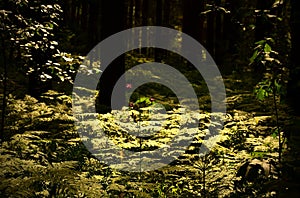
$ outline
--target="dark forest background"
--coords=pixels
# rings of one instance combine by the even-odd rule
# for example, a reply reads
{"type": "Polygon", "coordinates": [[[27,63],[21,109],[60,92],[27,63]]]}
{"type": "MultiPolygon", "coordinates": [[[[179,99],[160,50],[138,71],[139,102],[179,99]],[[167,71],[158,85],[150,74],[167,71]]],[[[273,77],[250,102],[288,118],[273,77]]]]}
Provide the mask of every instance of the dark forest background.
{"type": "MultiPolygon", "coordinates": [[[[0,100],[0,139],[1,143],[0,190],[0,197],[188,197],[298,197],[300,172],[299,153],[300,107],[298,103],[300,96],[299,30],[300,24],[300,1],[294,0],[115,0],[108,1],[101,0],[0,0],[0,100]],[[197,149],[203,142],[201,138],[196,139],[184,156],[165,168],[150,172],[131,173],[115,170],[98,161],[86,150],[74,128],[74,118],[72,114],[72,86],[78,69],[84,61],[86,55],[100,42],[111,35],[126,29],[140,26],[160,26],[172,28],[190,35],[204,46],[213,58],[222,74],[226,88],[227,100],[227,117],[217,146],[207,157],[199,157],[197,149]]],[[[126,53],[114,60],[104,73],[98,85],[100,92],[96,106],[100,118],[111,113],[110,98],[115,82],[128,69],[138,64],[154,61],[172,65],[188,78],[196,92],[202,109],[199,130],[203,131],[209,122],[210,100],[209,94],[200,74],[185,60],[178,55],[165,50],[152,48],[141,48],[126,53]]],[[[138,88],[130,98],[131,121],[138,124],[144,121],[142,116],[155,102],[163,104],[172,116],[164,126],[167,134],[159,137],[168,139],[174,128],[178,128],[178,100],[168,88],[152,84],[138,88]]],[[[112,119],[105,117],[105,130],[110,134],[119,130],[112,119]]],[[[144,144],[144,150],[157,148],[162,144],[159,138],[144,144]]],[[[117,137],[116,141],[125,148],[127,144],[117,137]]],[[[137,144],[142,148],[142,140],[136,140],[137,144]]],[[[133,143],[129,148],[133,149],[137,146],[133,143]]],[[[118,135],[124,139],[123,134],[118,135]]]]}

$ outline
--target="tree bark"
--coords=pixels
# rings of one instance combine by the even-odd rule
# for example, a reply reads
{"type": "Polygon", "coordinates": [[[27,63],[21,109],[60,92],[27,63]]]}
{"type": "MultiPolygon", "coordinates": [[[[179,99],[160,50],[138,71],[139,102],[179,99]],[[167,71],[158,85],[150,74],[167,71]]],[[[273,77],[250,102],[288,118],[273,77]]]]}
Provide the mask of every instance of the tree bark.
{"type": "Polygon", "coordinates": [[[184,0],[183,3],[183,32],[189,35],[201,43],[203,39],[202,38],[202,33],[203,21],[201,18],[201,1],[189,0],[184,0]]]}
{"type": "Polygon", "coordinates": [[[298,0],[291,0],[291,8],[292,6],[291,13],[291,41],[292,47],[291,54],[290,75],[290,79],[288,84],[287,97],[290,104],[294,111],[294,115],[300,116],[300,105],[298,104],[300,100],[300,63],[299,59],[300,53],[300,28],[299,30],[300,24],[300,1],[298,0]]]}
{"type": "MultiPolygon", "coordinates": [[[[125,64],[124,55],[117,58],[106,68],[101,77],[99,84],[100,93],[97,101],[98,103],[97,111],[100,113],[106,113],[112,110],[111,103],[111,97],[113,89],[116,83],[120,77],[125,71],[125,64]]],[[[102,40],[114,34],[124,30],[125,23],[124,10],[125,8],[123,0],[116,0],[112,1],[102,0],[101,3],[101,16],[102,14],[101,23],[101,32],[100,36],[101,40],[102,40]]],[[[121,105],[115,108],[119,109],[126,104],[120,101],[125,101],[125,91],[124,95],[119,98],[121,105]]],[[[125,81],[124,83],[124,90],[125,88],[125,81]]]]}
{"type": "MultiPolygon", "coordinates": [[[[163,20],[162,16],[163,8],[163,4],[162,0],[157,0],[156,3],[156,26],[161,26],[163,25],[162,20],[163,20]]],[[[154,56],[155,62],[160,62],[162,61],[162,57],[164,52],[164,50],[157,48],[155,48],[154,51],[154,56]]]]}
{"type": "MultiPolygon", "coordinates": [[[[190,36],[199,42],[199,43],[203,45],[204,44],[203,35],[204,23],[203,19],[203,15],[201,15],[202,10],[203,11],[204,7],[201,6],[205,5],[206,0],[201,1],[197,0],[184,0],[183,3],[183,18],[182,31],[190,36]]],[[[182,41],[181,50],[185,51],[189,49],[189,47],[185,40],[183,39],[182,41]]],[[[188,64],[186,65],[189,67],[192,65],[188,64]]],[[[194,52],[188,51],[188,53],[192,53],[194,52]]]]}

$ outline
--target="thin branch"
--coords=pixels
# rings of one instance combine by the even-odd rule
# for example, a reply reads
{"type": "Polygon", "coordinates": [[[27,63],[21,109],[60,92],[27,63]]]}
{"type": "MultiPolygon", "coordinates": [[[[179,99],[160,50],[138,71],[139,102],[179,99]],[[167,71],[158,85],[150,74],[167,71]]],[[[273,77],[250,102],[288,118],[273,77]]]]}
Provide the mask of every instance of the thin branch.
{"type": "Polygon", "coordinates": [[[276,88],[273,84],[274,88],[273,86],[273,99],[275,112],[276,120],[276,129],[278,133],[278,137],[279,155],[278,159],[279,163],[281,162],[281,158],[282,146],[281,134],[279,128],[280,130],[279,125],[279,120],[278,111],[276,97],[276,88]]]}

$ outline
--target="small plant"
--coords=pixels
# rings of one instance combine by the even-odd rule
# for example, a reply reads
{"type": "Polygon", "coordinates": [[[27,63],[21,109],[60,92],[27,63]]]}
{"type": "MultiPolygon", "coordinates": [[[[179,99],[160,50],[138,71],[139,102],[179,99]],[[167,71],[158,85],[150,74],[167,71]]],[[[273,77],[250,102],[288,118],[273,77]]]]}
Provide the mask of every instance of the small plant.
{"type": "Polygon", "coordinates": [[[150,97],[142,97],[138,98],[135,102],[130,102],[129,105],[132,109],[139,110],[141,108],[149,107],[150,106],[154,104],[155,102],[154,103],[155,99],[153,97],[149,98],[150,97]]]}
{"type": "Polygon", "coordinates": [[[263,78],[256,86],[254,91],[257,99],[262,101],[271,96],[272,96],[273,102],[272,100],[276,122],[276,128],[274,134],[278,135],[278,145],[279,147],[278,152],[279,156],[278,159],[279,163],[281,162],[282,148],[285,141],[286,140],[282,139],[281,128],[279,124],[278,106],[281,98],[285,93],[283,88],[285,84],[285,77],[284,73],[285,67],[283,67],[281,62],[278,58],[278,52],[274,51],[271,46],[275,44],[275,41],[271,38],[266,38],[266,39],[256,42],[256,46],[253,55],[250,59],[250,64],[254,64],[256,62],[259,66],[264,66],[265,70],[265,74],[263,78]]]}

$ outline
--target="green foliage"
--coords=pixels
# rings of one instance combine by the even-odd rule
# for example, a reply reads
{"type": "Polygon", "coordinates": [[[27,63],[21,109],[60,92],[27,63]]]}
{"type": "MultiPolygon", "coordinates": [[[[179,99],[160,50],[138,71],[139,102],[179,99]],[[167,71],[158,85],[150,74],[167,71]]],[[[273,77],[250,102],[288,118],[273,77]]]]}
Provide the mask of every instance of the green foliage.
{"type": "Polygon", "coordinates": [[[268,80],[264,80],[266,81],[261,82],[257,85],[257,89],[255,89],[256,96],[258,100],[263,100],[271,94],[273,93],[273,90],[271,86],[271,82],[268,80]]]}
{"type": "Polygon", "coordinates": [[[53,105],[49,106],[47,103],[39,102],[34,98],[26,95],[24,99],[15,99],[12,95],[8,99],[7,111],[4,135],[6,139],[12,136],[17,133],[22,133],[29,130],[42,130],[47,129],[50,131],[55,131],[58,126],[62,122],[67,126],[73,123],[73,117],[71,116],[71,112],[69,108],[71,105],[71,100],[69,96],[63,96],[53,91],[47,96],[51,98],[46,101],[46,95],[44,96],[44,100],[53,105]]]}
{"type": "Polygon", "coordinates": [[[66,81],[71,82],[75,72],[82,61],[82,57],[60,52],[59,47],[58,29],[61,19],[62,10],[60,5],[54,1],[43,1],[11,0],[0,4],[2,9],[0,13],[1,25],[1,37],[5,40],[4,44],[6,47],[3,46],[4,52],[10,59],[9,64],[15,67],[18,66],[18,70],[23,72],[27,75],[32,76],[31,80],[36,81],[36,86],[39,82],[43,82],[53,80],[60,82],[66,81]]]}
{"type": "MultiPolygon", "coordinates": [[[[285,95],[287,76],[285,73],[286,69],[287,68],[283,67],[281,62],[278,58],[278,52],[272,50],[271,44],[276,44],[272,38],[267,38],[267,39],[256,42],[256,46],[255,51],[253,55],[250,59],[251,64],[257,61],[264,65],[266,69],[265,71],[264,79],[257,84],[254,91],[258,100],[264,100],[271,95],[273,99],[274,115],[276,119],[277,131],[279,131],[281,127],[279,124],[278,107],[278,101],[280,101],[281,97],[285,95]]],[[[281,161],[282,144],[284,144],[285,140],[281,138],[281,133],[278,134],[279,154],[279,161],[281,161]]]]}
{"type": "Polygon", "coordinates": [[[138,109],[148,107],[154,104],[154,100],[153,98],[153,102],[151,98],[145,97],[141,97],[139,98],[134,102],[129,105],[134,109],[138,109]]]}
{"type": "MultiPolygon", "coordinates": [[[[218,142],[207,156],[199,156],[199,146],[210,146],[210,141],[203,141],[210,125],[210,114],[202,110],[209,110],[209,97],[207,88],[200,76],[187,63],[181,64],[181,58],[172,55],[168,58],[162,57],[164,63],[173,65],[189,79],[196,91],[202,106],[200,112],[189,116],[193,120],[199,120],[199,127],[192,143],[178,159],[161,169],[149,172],[134,173],[118,171],[101,163],[86,150],[74,128],[71,107],[71,97],[54,91],[49,91],[41,96],[39,101],[26,95],[22,100],[9,96],[5,132],[5,140],[0,147],[0,197],[7,197],[273,197],[275,192],[264,192],[265,183],[277,179],[278,172],[269,171],[267,167],[276,166],[265,159],[276,159],[280,145],[276,144],[275,137],[281,137],[280,128],[274,126],[274,120],[267,116],[257,116],[254,112],[265,115],[269,113],[270,105],[262,112],[256,112],[261,108],[248,93],[238,94],[244,81],[231,81],[227,90],[234,96],[228,97],[229,110],[224,127],[218,136],[212,137],[218,142]],[[244,111],[232,110],[236,107],[244,111]],[[245,172],[241,171],[245,167],[245,172]]],[[[84,57],[61,52],[58,31],[60,22],[61,8],[55,1],[43,1],[9,0],[7,5],[0,3],[3,8],[0,12],[2,36],[8,49],[4,53],[11,58],[11,65],[20,65],[23,72],[37,77],[41,81],[72,82],[77,67],[86,68],[86,74],[99,73],[99,62],[90,64],[93,68],[81,64],[84,57]]],[[[180,126],[181,121],[187,118],[173,93],[165,87],[154,84],[148,85],[136,90],[130,99],[131,105],[123,111],[98,116],[100,127],[111,140],[121,148],[137,152],[154,150],[166,146],[180,130],[189,131],[180,126]],[[148,138],[142,139],[137,135],[152,135],[148,138]],[[163,108],[168,111],[165,115],[163,108]]],[[[285,61],[280,53],[284,50],[275,39],[267,38],[255,43],[256,47],[250,60],[251,66],[260,67],[265,75],[254,92],[261,103],[266,102],[269,96],[275,96],[275,104],[284,93],[286,80],[285,61]]],[[[237,25],[240,43],[236,43],[238,54],[229,54],[236,59],[234,66],[244,65],[250,51],[249,46],[253,39],[253,32],[255,28],[254,9],[246,12],[242,9],[229,11],[223,4],[218,6],[209,0],[202,15],[212,16],[210,12],[231,14],[231,21],[237,25]]],[[[153,60],[137,53],[127,53],[126,68],[153,60]]],[[[90,101],[81,101],[82,108],[93,108],[90,101]]],[[[113,153],[110,157],[123,159],[122,153],[113,153]]],[[[266,16],[266,19],[275,18],[263,10],[260,14],[266,16]]],[[[253,7],[253,3],[246,1],[244,7],[253,7]]],[[[98,142],[91,140],[90,143],[99,146],[98,142]]],[[[70,33],[68,40],[77,35],[70,33]]],[[[152,49],[146,49],[150,55],[152,49]]],[[[277,21],[284,20],[282,16],[277,21]]],[[[185,141],[183,136],[179,141],[185,141]]],[[[153,158],[153,163],[158,159],[153,158]]]]}
{"type": "MultiPolygon", "coordinates": [[[[125,197],[211,197],[258,196],[267,194],[260,189],[266,179],[260,174],[257,181],[261,186],[257,186],[246,180],[240,183],[241,177],[235,176],[243,160],[274,158],[278,146],[268,129],[261,126],[268,123],[268,118],[254,117],[250,114],[240,111],[232,112],[226,119],[224,128],[216,138],[218,143],[207,157],[199,157],[197,145],[210,143],[202,140],[210,123],[210,115],[204,112],[191,117],[200,121],[199,130],[193,143],[179,159],[161,169],[149,172],[134,173],[128,172],[120,172],[101,163],[88,152],[75,131],[70,110],[70,97],[54,91],[49,91],[41,98],[43,102],[39,102],[33,98],[28,96],[22,101],[10,97],[7,131],[12,130],[14,134],[1,145],[0,154],[1,166],[0,177],[1,181],[0,188],[1,196],[6,197],[52,197],[117,197],[121,195],[125,197]],[[13,128],[18,126],[18,130],[13,128]]],[[[138,152],[141,146],[143,151],[156,149],[166,145],[177,134],[180,127],[180,121],[185,119],[186,115],[182,113],[180,109],[175,108],[165,115],[151,105],[139,111],[132,109],[100,115],[100,126],[115,144],[125,149],[132,150],[138,152]],[[150,139],[141,141],[135,136],[127,133],[125,129],[144,131],[148,134],[157,130],[150,139]],[[135,110],[142,115],[138,122],[134,122],[132,114],[135,110]],[[162,125],[147,130],[147,126],[154,126],[150,121],[163,123],[162,125]],[[136,128],[127,125],[133,123],[136,128]]],[[[122,158],[122,153],[112,153],[111,157],[122,158]]],[[[150,99],[145,98],[139,101],[149,103],[150,99]]],[[[270,173],[270,180],[276,173],[270,173]]]]}

